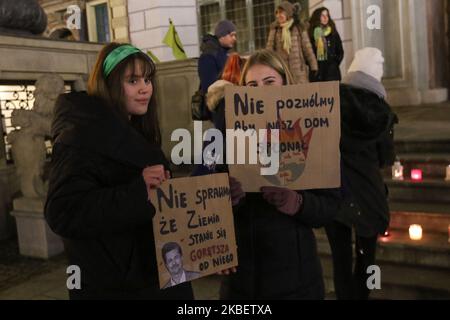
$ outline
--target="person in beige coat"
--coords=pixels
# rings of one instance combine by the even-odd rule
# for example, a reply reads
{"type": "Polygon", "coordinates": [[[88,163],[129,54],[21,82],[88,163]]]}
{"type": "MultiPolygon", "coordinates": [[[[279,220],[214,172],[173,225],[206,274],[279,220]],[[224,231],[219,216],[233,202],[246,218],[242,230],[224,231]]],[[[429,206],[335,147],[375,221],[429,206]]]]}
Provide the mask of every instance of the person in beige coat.
{"type": "Polygon", "coordinates": [[[314,74],[318,72],[318,64],[308,35],[306,30],[302,28],[298,19],[298,13],[300,8],[298,3],[294,4],[284,0],[277,8],[275,12],[277,20],[271,24],[270,30],[266,47],[268,49],[277,52],[284,60],[289,67],[296,83],[305,83],[309,82],[309,70],[314,74]]]}

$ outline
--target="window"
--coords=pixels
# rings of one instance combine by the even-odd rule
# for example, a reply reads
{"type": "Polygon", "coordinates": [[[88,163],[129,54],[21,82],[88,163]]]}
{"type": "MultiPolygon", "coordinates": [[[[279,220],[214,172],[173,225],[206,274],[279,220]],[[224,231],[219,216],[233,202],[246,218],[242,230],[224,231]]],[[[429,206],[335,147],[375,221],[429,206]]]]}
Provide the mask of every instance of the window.
{"type": "Polygon", "coordinates": [[[260,0],[253,0],[253,20],[255,36],[255,49],[265,48],[267,41],[270,25],[274,21],[274,17],[275,5],[274,1],[260,0]]]}
{"type": "Polygon", "coordinates": [[[201,35],[212,34],[214,33],[215,24],[219,21],[221,20],[220,17],[220,4],[218,3],[212,3],[210,4],[206,4],[200,7],[200,17],[201,35]]]}
{"type": "MultiPolygon", "coordinates": [[[[247,54],[258,49],[264,48],[266,44],[270,25],[275,19],[274,12],[276,7],[282,0],[198,0],[199,14],[199,23],[200,35],[202,36],[208,33],[213,33],[216,23],[222,19],[228,19],[232,21],[236,24],[238,36],[237,51],[242,54],[247,54]]],[[[292,0],[293,3],[299,2],[302,8],[301,19],[304,20],[308,18],[308,0],[292,0]]]]}
{"type": "Polygon", "coordinates": [[[249,31],[249,25],[247,15],[246,4],[246,0],[225,0],[225,7],[226,19],[230,20],[236,25],[238,37],[237,40],[237,48],[238,52],[250,52],[250,47],[251,35],[249,31]]]}
{"type": "Polygon", "coordinates": [[[87,16],[88,28],[89,40],[95,42],[107,43],[111,41],[111,36],[110,13],[110,9],[108,1],[103,0],[99,0],[86,3],[86,12],[87,16]]]}

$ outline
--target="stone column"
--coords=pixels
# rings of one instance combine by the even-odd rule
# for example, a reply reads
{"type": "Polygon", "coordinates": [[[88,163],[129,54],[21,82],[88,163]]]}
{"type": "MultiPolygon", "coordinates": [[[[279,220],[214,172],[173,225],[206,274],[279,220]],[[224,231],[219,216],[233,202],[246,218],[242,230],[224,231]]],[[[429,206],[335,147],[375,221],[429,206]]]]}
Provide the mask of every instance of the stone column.
{"type": "Polygon", "coordinates": [[[112,10],[111,19],[112,17],[111,25],[113,32],[112,39],[116,42],[124,42],[129,43],[130,41],[128,29],[129,27],[129,20],[127,10],[127,0],[110,0],[111,12],[112,10]]]}
{"type": "Polygon", "coordinates": [[[169,18],[171,18],[175,26],[186,53],[188,57],[199,57],[198,32],[196,2],[195,0],[128,0],[128,11],[130,23],[130,38],[132,43],[144,51],[151,50],[154,55],[161,61],[170,61],[175,59],[170,48],[163,44],[162,41],[169,27],[169,18]]]}
{"type": "MultiPolygon", "coordinates": [[[[396,1],[378,0],[352,0],[353,32],[355,50],[368,46],[376,47],[382,50],[385,57],[385,73],[383,81],[388,93],[388,101],[392,106],[405,105],[417,105],[423,103],[437,103],[447,100],[447,89],[430,87],[430,58],[428,25],[424,15],[427,11],[427,2],[418,0],[400,0],[396,1]],[[369,16],[366,9],[371,5],[378,5],[381,10],[381,30],[369,30],[365,24],[369,16]]],[[[432,15],[439,15],[444,13],[433,9],[432,15]]]]}

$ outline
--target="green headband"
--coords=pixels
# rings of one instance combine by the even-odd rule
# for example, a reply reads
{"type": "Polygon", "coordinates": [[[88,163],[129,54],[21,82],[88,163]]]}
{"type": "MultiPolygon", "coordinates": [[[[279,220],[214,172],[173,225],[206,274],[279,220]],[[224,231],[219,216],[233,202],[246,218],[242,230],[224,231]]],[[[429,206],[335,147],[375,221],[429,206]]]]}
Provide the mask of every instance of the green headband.
{"type": "Polygon", "coordinates": [[[109,76],[109,75],[116,66],[123,60],[132,54],[142,51],[131,45],[123,45],[119,47],[118,47],[108,54],[108,55],[104,61],[103,66],[103,70],[105,78],[109,76]]]}

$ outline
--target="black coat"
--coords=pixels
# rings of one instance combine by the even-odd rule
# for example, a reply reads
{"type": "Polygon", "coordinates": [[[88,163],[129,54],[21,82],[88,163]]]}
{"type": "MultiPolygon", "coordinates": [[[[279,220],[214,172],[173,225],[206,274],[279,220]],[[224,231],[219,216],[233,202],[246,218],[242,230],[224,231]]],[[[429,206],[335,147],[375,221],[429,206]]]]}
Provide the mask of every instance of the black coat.
{"type": "Polygon", "coordinates": [[[221,74],[226,63],[228,57],[228,53],[229,49],[222,47],[217,37],[212,35],[207,35],[203,37],[201,48],[201,54],[199,58],[198,65],[198,72],[200,79],[200,87],[201,91],[205,94],[207,93],[208,89],[215,81],[219,79],[219,75],[221,74]]]}
{"type": "Polygon", "coordinates": [[[395,157],[393,135],[393,125],[399,121],[388,104],[374,93],[370,91],[346,85],[341,85],[340,89],[342,126],[341,153],[343,168],[344,189],[348,191],[342,208],[336,219],[349,226],[355,226],[356,232],[359,236],[370,237],[384,233],[389,224],[389,209],[387,199],[388,193],[380,169],[393,164],[395,157]]]}
{"type": "Polygon", "coordinates": [[[98,99],[89,96],[85,93],[62,94],[57,101],[54,120],[52,125],[53,151],[48,195],[45,207],[45,216],[51,229],[63,238],[70,265],[78,265],[81,270],[82,290],[70,290],[71,299],[137,299],[192,298],[191,284],[185,284],[165,290],[159,290],[157,266],[152,227],[152,219],[155,213],[155,208],[148,200],[146,185],[142,177],[142,169],[150,165],[163,164],[168,170],[168,164],[160,148],[151,146],[126,120],[122,120],[98,99]]]}
{"type": "Polygon", "coordinates": [[[239,265],[237,274],[227,277],[223,293],[224,298],[239,299],[324,299],[324,289],[321,265],[317,252],[316,241],[312,228],[317,228],[323,226],[333,220],[340,204],[340,190],[330,190],[301,191],[303,198],[303,206],[297,214],[292,217],[282,213],[263,199],[261,194],[255,193],[248,193],[240,206],[234,210],[235,231],[237,240],[239,265]]]}
{"type": "MultiPolygon", "coordinates": [[[[327,61],[318,61],[319,69],[319,73],[317,77],[311,77],[311,81],[341,81],[341,73],[339,67],[344,57],[344,52],[342,42],[339,34],[336,30],[326,37],[327,53],[327,61]]],[[[317,57],[317,48],[313,37],[311,41],[314,52],[317,57]]]]}

